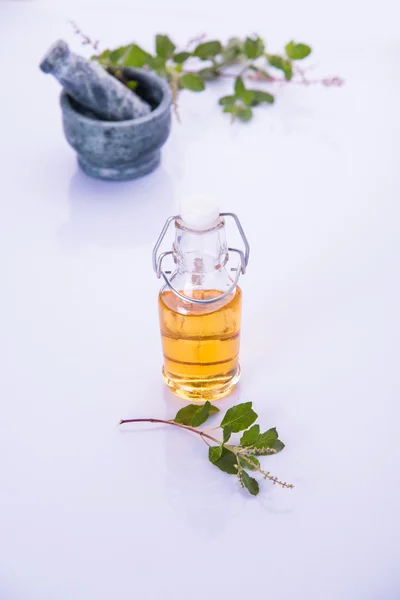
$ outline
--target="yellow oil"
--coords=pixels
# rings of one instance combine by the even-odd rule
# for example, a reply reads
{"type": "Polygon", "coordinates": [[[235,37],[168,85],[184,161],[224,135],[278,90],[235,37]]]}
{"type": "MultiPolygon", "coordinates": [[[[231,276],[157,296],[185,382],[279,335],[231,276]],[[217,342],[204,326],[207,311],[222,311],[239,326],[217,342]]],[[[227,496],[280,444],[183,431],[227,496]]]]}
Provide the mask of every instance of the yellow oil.
{"type": "MultiPolygon", "coordinates": [[[[160,325],[164,358],[163,376],[166,383],[176,394],[183,398],[201,402],[207,400],[211,401],[216,400],[228,394],[239,380],[240,370],[238,361],[240,336],[242,293],[238,286],[235,291],[226,299],[207,306],[183,302],[171,291],[161,291],[159,297],[159,307],[160,325]]],[[[221,295],[221,291],[213,290],[192,291],[193,297],[197,299],[210,299],[221,295]]]]}

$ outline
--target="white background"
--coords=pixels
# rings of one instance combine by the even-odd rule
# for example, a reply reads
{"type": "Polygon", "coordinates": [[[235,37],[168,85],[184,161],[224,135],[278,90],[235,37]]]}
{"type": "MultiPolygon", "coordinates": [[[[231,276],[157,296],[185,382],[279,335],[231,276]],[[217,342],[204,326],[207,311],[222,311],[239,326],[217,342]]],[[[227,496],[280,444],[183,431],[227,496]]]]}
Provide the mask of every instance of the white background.
{"type": "Polygon", "coordinates": [[[399,12],[396,1],[287,1],[222,2],[154,1],[145,8],[132,1],[96,2],[0,1],[1,342],[0,497],[0,600],[167,600],[262,597],[284,600],[396,600],[400,598],[399,367],[399,201],[400,65],[399,12]],[[57,83],[37,69],[42,55],[56,38],[65,38],[75,51],[84,52],[65,20],[72,19],[105,47],[135,40],[150,48],[155,32],[168,32],[180,44],[201,31],[221,38],[256,31],[268,39],[270,51],[279,51],[291,38],[313,44],[312,76],[339,75],[347,80],[343,88],[275,86],[276,105],[257,110],[252,124],[231,126],[216,104],[218,96],[230,90],[229,80],[202,94],[183,93],[180,102],[182,126],[175,123],[158,171],[140,181],[116,184],[90,180],[78,171],[75,156],[62,135],[57,83]],[[263,427],[277,426],[287,449],[264,462],[272,472],[296,485],[288,492],[263,482],[258,498],[247,496],[232,478],[208,464],[206,449],[199,438],[173,428],[153,426],[117,429],[118,419],[143,416],[171,417],[181,405],[163,386],[156,302],[159,283],[151,270],[150,251],[166,216],[174,213],[180,194],[209,192],[220,196],[224,209],[239,213],[253,250],[248,272],[242,282],[244,305],[241,361],[243,376],[237,392],[219,404],[222,410],[239,399],[253,402],[263,427]]]}

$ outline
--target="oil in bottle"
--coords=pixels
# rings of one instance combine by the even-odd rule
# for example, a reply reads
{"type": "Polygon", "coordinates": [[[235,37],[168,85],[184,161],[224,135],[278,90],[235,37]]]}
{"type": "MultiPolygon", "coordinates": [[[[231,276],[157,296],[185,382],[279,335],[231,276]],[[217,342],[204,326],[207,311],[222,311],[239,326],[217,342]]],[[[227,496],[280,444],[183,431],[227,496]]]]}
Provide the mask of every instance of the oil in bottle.
{"type": "MultiPolygon", "coordinates": [[[[235,290],[222,301],[217,301],[206,309],[202,305],[185,303],[170,290],[162,290],[159,295],[159,306],[160,326],[164,358],[163,377],[168,386],[181,397],[198,401],[215,400],[228,394],[239,380],[240,370],[238,361],[239,355],[242,295],[238,285],[235,290]]],[[[196,299],[205,299],[218,298],[222,293],[218,290],[200,290],[193,294],[196,299]]]]}

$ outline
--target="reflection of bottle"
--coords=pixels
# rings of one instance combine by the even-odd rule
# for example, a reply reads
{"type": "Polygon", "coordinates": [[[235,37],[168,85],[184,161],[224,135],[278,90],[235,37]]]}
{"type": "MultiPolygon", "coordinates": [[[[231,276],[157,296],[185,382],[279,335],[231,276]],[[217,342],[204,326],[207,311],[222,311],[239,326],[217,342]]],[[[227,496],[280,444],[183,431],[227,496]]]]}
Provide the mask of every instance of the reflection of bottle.
{"type": "Polygon", "coordinates": [[[236,518],[243,510],[243,504],[246,500],[246,496],[237,484],[236,478],[225,476],[207,460],[207,446],[195,435],[167,427],[168,431],[164,431],[164,444],[163,448],[166,463],[164,499],[175,513],[179,516],[179,520],[195,531],[200,540],[212,540],[218,538],[230,524],[232,519],[236,518]],[[182,453],[182,444],[186,446],[182,453]]]}
{"type": "Polygon", "coordinates": [[[159,309],[164,361],[163,376],[168,386],[181,397],[201,401],[218,399],[228,394],[239,380],[240,370],[238,363],[242,294],[237,284],[240,273],[244,271],[248,261],[249,247],[237,217],[229,213],[220,214],[215,203],[201,197],[194,197],[182,204],[180,217],[169,217],[154,250],[153,260],[158,276],[162,275],[166,284],[159,293],[159,309]],[[241,263],[233,280],[226,269],[229,255],[225,239],[225,216],[233,216],[245,243],[246,253],[230,248],[230,252],[238,253],[241,263]],[[176,232],[173,250],[157,257],[158,248],[171,222],[175,221],[176,232]],[[172,253],[176,268],[170,280],[162,269],[162,260],[172,253]]]}

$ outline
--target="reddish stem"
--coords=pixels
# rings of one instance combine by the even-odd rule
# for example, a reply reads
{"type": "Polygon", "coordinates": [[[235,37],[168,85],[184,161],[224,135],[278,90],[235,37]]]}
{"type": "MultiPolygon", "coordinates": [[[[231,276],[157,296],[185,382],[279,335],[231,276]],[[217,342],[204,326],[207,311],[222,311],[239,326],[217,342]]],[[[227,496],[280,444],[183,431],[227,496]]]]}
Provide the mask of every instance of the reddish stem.
{"type": "Polygon", "coordinates": [[[173,421],[153,418],[139,418],[137,419],[127,419],[119,421],[119,425],[130,423],[146,422],[167,424],[182,428],[193,432],[201,436],[209,439],[218,444],[221,442],[213,437],[207,434],[192,427],[181,424],[173,421]]]}
{"type": "MultiPolygon", "coordinates": [[[[320,84],[328,87],[332,86],[336,86],[340,87],[344,84],[344,80],[338,77],[327,78],[308,80],[305,77],[300,80],[293,79],[287,80],[285,78],[275,77],[253,76],[249,75],[242,78],[263,83],[289,83],[303,85],[316,85],[320,84]]],[[[239,75],[232,73],[224,73],[220,72],[221,77],[237,78],[239,75]]]]}

